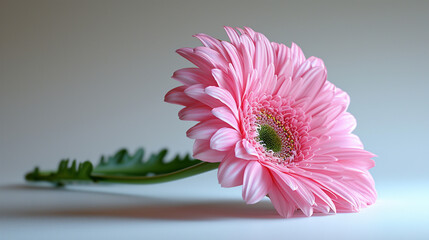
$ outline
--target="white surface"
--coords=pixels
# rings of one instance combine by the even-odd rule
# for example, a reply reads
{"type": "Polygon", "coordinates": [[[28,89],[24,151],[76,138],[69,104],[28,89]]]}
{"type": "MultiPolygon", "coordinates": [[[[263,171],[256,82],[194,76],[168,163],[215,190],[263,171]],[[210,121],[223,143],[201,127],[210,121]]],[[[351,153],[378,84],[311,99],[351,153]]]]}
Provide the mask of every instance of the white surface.
{"type": "Polygon", "coordinates": [[[0,187],[0,239],[70,239],[255,239],[412,239],[429,239],[429,209],[426,205],[429,201],[428,182],[413,183],[409,182],[381,183],[377,186],[379,193],[379,198],[376,204],[357,213],[307,217],[300,214],[291,219],[283,219],[278,216],[268,199],[254,205],[246,205],[241,199],[240,188],[222,189],[217,185],[214,172],[170,183],[144,186],[119,185],[111,186],[75,186],[65,189],[55,189],[48,186],[17,184],[8,184],[0,187]]]}

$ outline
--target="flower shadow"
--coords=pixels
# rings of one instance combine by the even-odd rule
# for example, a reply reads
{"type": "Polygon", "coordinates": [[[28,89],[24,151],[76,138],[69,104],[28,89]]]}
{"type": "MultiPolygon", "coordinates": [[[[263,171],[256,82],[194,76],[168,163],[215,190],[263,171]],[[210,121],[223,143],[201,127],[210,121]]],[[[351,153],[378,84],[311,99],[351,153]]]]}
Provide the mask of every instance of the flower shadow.
{"type": "MultiPolygon", "coordinates": [[[[21,207],[6,215],[17,217],[44,217],[99,218],[141,219],[162,220],[178,220],[183,221],[229,219],[283,219],[276,211],[268,199],[252,205],[247,205],[241,199],[233,200],[188,200],[188,201],[118,193],[100,192],[94,192],[85,190],[67,189],[56,189],[39,186],[23,185],[16,185],[1,188],[10,192],[9,195],[18,192],[25,193],[29,196],[38,194],[38,190],[43,197],[33,201],[30,206],[21,207]],[[58,204],[50,205],[51,201],[56,201],[58,204]]],[[[305,217],[299,210],[292,218],[298,218],[305,217]]]]}
{"type": "Polygon", "coordinates": [[[154,204],[139,206],[124,207],[120,206],[114,207],[95,209],[63,210],[57,210],[52,212],[48,212],[47,215],[52,216],[64,216],[77,217],[81,216],[88,217],[101,217],[126,218],[147,219],[170,220],[204,220],[228,218],[271,218],[269,219],[279,218],[278,214],[271,209],[257,208],[251,208],[244,206],[237,202],[226,201],[222,202],[208,202],[169,204],[154,204]]]}
{"type": "Polygon", "coordinates": [[[243,202],[239,200],[196,200],[188,201],[118,193],[100,192],[93,192],[85,190],[67,189],[56,189],[42,186],[22,185],[13,185],[9,186],[3,186],[1,190],[12,199],[15,193],[15,198],[33,198],[32,203],[24,202],[14,210],[7,210],[1,215],[7,215],[17,217],[75,217],[104,218],[121,218],[171,220],[204,220],[228,218],[266,218],[270,219],[281,218],[270,204],[269,201],[264,201],[254,205],[247,205],[243,202]]]}

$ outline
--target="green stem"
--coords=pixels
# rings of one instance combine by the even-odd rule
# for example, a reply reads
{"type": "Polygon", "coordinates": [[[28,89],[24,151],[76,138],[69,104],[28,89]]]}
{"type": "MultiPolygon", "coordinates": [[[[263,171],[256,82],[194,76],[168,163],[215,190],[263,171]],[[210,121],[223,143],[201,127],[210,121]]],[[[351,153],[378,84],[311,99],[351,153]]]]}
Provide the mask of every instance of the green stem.
{"type": "Polygon", "coordinates": [[[59,176],[53,172],[40,172],[37,167],[33,172],[27,173],[25,177],[27,181],[44,181],[56,183],[58,186],[62,186],[67,183],[74,182],[101,182],[114,183],[137,184],[151,184],[172,181],[192,176],[199,174],[218,168],[219,163],[215,163],[201,162],[189,167],[177,170],[172,172],[150,176],[137,176],[106,174],[97,174],[91,173],[86,176],[78,176],[74,175],[66,176],[59,176]]]}
{"type": "Polygon", "coordinates": [[[129,184],[150,184],[166,182],[172,181],[192,176],[216,169],[219,165],[219,163],[214,163],[202,162],[195,165],[174,172],[152,176],[124,176],[106,175],[102,175],[92,174],[91,177],[95,182],[124,183],[129,184]]]}

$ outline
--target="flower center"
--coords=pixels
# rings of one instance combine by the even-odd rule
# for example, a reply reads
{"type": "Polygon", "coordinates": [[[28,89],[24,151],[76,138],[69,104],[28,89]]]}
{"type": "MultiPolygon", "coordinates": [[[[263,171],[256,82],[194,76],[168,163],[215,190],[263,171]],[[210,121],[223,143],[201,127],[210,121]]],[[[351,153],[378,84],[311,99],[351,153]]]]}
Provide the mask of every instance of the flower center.
{"type": "Polygon", "coordinates": [[[249,99],[244,101],[243,108],[243,128],[246,140],[253,146],[256,151],[259,160],[278,166],[287,168],[293,166],[306,159],[311,159],[314,155],[314,150],[313,145],[317,143],[318,139],[310,135],[309,131],[311,128],[310,123],[311,119],[291,98],[282,98],[279,96],[262,95],[257,97],[250,96],[249,99]]]}
{"type": "Polygon", "coordinates": [[[279,152],[282,148],[282,142],[280,138],[274,129],[268,125],[263,125],[258,129],[258,133],[259,139],[263,145],[264,145],[267,150],[271,150],[274,152],[279,152]]]}
{"type": "Polygon", "coordinates": [[[277,118],[270,113],[262,109],[256,116],[256,120],[255,122],[257,130],[258,135],[254,138],[264,147],[266,154],[270,155],[276,158],[279,163],[293,162],[296,154],[296,149],[294,136],[290,130],[288,122],[281,117],[280,116],[277,118]]]}

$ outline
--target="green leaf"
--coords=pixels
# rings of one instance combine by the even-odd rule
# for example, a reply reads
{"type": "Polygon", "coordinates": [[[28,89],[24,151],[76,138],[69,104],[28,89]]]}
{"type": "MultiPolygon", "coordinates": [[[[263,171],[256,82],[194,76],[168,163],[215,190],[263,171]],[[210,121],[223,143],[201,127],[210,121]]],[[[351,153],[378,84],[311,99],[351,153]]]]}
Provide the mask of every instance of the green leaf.
{"type": "Polygon", "coordinates": [[[190,158],[188,154],[183,157],[176,155],[171,161],[165,161],[165,157],[167,153],[166,149],[161,150],[159,153],[153,154],[146,160],[144,160],[144,150],[141,148],[136,151],[134,155],[130,155],[126,149],[121,149],[112,156],[108,157],[102,156],[98,165],[94,168],[91,162],[87,161],[77,164],[76,160],[71,162],[67,159],[60,161],[57,171],[41,172],[37,166],[32,172],[27,173],[25,177],[27,181],[46,181],[54,183],[59,186],[76,182],[105,182],[118,183],[147,184],[171,181],[191,176],[215,169],[219,166],[219,163],[209,163],[190,158]]]}
{"type": "Polygon", "coordinates": [[[96,174],[123,175],[138,176],[147,176],[150,174],[155,175],[164,174],[176,171],[201,163],[202,161],[190,158],[188,154],[183,157],[177,155],[170,161],[164,161],[168,151],[165,148],[156,154],[152,154],[147,160],[144,160],[144,149],[141,148],[136,151],[134,155],[130,155],[126,149],[121,149],[115,154],[113,156],[107,157],[102,156],[99,163],[95,168],[93,172],[96,174]]]}
{"type": "Polygon", "coordinates": [[[40,172],[39,168],[37,166],[32,172],[28,173],[25,177],[27,181],[46,181],[53,182],[59,185],[65,184],[65,182],[76,181],[92,181],[91,175],[93,168],[92,162],[87,161],[80,163],[76,168],[76,160],[72,160],[71,166],[69,166],[69,160],[65,159],[60,161],[58,168],[56,172],[52,172],[44,173],[40,172]]]}

